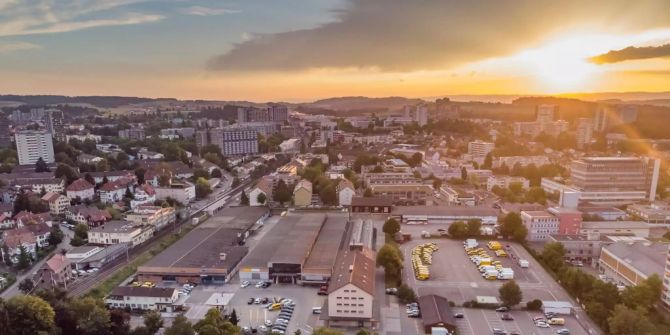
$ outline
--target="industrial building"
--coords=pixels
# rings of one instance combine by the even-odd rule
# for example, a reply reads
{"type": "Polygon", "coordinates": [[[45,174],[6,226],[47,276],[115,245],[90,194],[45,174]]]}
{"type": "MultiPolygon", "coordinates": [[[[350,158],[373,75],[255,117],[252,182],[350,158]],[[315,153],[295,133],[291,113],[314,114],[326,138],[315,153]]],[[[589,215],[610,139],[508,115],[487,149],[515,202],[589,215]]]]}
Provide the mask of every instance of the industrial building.
{"type": "Polygon", "coordinates": [[[496,225],[498,220],[498,211],[488,206],[475,206],[471,207],[461,206],[406,206],[404,207],[397,207],[392,210],[391,215],[395,217],[399,217],[402,223],[449,223],[457,221],[466,221],[472,219],[480,219],[483,225],[496,225]]]}
{"type": "Polygon", "coordinates": [[[251,281],[268,280],[284,283],[298,283],[303,284],[327,282],[331,277],[337,253],[343,246],[348,226],[347,214],[340,212],[302,212],[298,213],[290,213],[282,218],[263,238],[249,255],[242,262],[240,266],[239,275],[241,281],[247,280],[251,281]]]}
{"type": "Polygon", "coordinates": [[[138,267],[138,280],[143,281],[150,281],[156,283],[165,281],[183,283],[223,284],[228,281],[240,262],[248,252],[248,248],[244,244],[245,240],[257,226],[261,225],[270,213],[266,208],[258,207],[233,207],[224,209],[198,226],[181,239],[142,266],[138,267]]]}
{"type": "Polygon", "coordinates": [[[636,243],[624,243],[618,242],[603,247],[598,264],[601,271],[607,276],[626,286],[638,284],[653,274],[663,276],[665,269],[668,250],[670,244],[666,243],[652,243],[648,242],[636,243]]]}

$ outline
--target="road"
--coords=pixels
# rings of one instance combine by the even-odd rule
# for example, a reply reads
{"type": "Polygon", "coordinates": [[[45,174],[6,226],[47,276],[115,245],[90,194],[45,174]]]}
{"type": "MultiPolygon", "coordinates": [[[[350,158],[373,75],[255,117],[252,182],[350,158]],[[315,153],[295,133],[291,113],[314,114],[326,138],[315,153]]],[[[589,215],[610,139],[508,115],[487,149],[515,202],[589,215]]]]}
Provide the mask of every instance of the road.
{"type": "MultiPolygon", "coordinates": [[[[0,294],[0,297],[7,299],[22,293],[18,288],[20,282],[26,278],[34,276],[36,270],[40,268],[51,256],[47,255],[36,263],[34,263],[32,267],[21,274],[17,275],[17,279],[15,283],[0,294]]],[[[62,249],[69,250],[73,248],[70,244],[70,240],[73,236],[73,232],[66,228],[62,228],[64,236],[63,240],[57,247],[54,252],[58,252],[62,249]]]]}
{"type": "Polygon", "coordinates": [[[213,206],[217,208],[230,205],[241,192],[255,180],[251,179],[242,183],[235,188],[226,190],[222,187],[219,192],[215,192],[203,201],[194,203],[191,207],[195,209],[189,217],[177,222],[166,229],[160,231],[154,236],[146,242],[128,251],[127,256],[118,258],[102,267],[99,271],[80,280],[68,287],[68,294],[71,296],[80,296],[86,293],[93,287],[103,281],[130,262],[134,257],[148,250],[154,246],[156,242],[166,235],[178,232],[183,224],[190,223],[192,218],[209,209],[213,206]]]}

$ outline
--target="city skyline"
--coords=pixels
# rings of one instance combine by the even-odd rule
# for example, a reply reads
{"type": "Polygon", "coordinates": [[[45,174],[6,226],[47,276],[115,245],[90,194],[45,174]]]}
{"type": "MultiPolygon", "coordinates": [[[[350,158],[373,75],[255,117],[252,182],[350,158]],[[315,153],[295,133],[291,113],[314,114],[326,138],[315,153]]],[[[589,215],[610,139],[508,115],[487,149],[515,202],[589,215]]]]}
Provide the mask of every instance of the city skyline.
{"type": "Polygon", "coordinates": [[[261,1],[158,1],[136,0],[98,1],[91,0],[78,2],[0,1],[0,70],[3,74],[0,92],[18,94],[114,95],[199,99],[266,101],[270,100],[307,101],[325,97],[350,95],[428,97],[461,94],[556,94],[590,92],[663,91],[670,87],[670,5],[663,1],[641,1],[632,7],[625,1],[610,1],[607,6],[571,1],[556,4],[539,1],[517,7],[497,2],[473,4],[447,1],[424,3],[397,1],[391,6],[382,6],[380,1],[332,0],[305,3],[298,1],[265,2],[261,1]]]}

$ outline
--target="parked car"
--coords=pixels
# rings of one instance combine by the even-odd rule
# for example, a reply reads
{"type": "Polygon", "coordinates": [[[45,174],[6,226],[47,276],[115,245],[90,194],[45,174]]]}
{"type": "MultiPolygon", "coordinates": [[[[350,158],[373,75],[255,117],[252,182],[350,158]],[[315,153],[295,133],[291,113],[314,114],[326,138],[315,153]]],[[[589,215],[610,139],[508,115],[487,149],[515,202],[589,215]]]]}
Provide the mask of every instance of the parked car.
{"type": "Polygon", "coordinates": [[[255,299],[253,298],[249,298],[247,302],[248,305],[252,305],[254,303],[255,299]]]}
{"type": "Polygon", "coordinates": [[[569,329],[565,328],[561,328],[563,329],[558,329],[556,332],[556,334],[563,335],[569,335],[570,333],[569,329]]]}
{"type": "Polygon", "coordinates": [[[396,295],[398,290],[397,288],[387,288],[386,290],[386,294],[392,295],[396,295]]]}
{"type": "Polygon", "coordinates": [[[510,321],[514,320],[514,317],[511,315],[507,313],[504,313],[501,317],[502,320],[506,321],[510,321]]]}
{"type": "Polygon", "coordinates": [[[495,312],[508,312],[509,310],[509,308],[505,306],[503,306],[496,308],[495,312]]]}
{"type": "Polygon", "coordinates": [[[249,286],[250,284],[250,282],[248,281],[243,281],[240,286],[242,287],[240,288],[244,288],[249,286]]]}
{"type": "Polygon", "coordinates": [[[462,313],[456,313],[452,315],[454,316],[452,317],[457,318],[464,318],[464,314],[462,313]]]}

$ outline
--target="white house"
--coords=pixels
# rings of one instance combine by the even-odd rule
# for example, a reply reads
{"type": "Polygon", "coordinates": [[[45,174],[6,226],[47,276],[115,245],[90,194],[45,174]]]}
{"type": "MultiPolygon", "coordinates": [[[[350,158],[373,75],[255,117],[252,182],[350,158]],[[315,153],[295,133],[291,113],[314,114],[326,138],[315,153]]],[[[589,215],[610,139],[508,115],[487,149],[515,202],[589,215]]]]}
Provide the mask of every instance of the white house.
{"type": "Polygon", "coordinates": [[[134,209],[142,205],[150,205],[154,203],[156,199],[156,193],[152,186],[148,184],[145,184],[140,186],[135,189],[134,197],[130,203],[131,209],[134,209]]]}
{"type": "Polygon", "coordinates": [[[111,181],[101,186],[98,191],[101,203],[109,203],[116,202],[122,200],[128,189],[132,192],[133,191],[132,187],[135,182],[134,178],[121,178],[114,181],[111,181]]]}
{"type": "Polygon", "coordinates": [[[78,198],[82,200],[88,199],[92,199],[95,195],[94,186],[84,179],[81,178],[74,181],[67,187],[66,192],[67,197],[71,200],[78,198]]]}
{"type": "Polygon", "coordinates": [[[353,196],[355,196],[355,189],[353,183],[346,179],[342,179],[338,184],[336,190],[338,197],[340,207],[341,206],[350,206],[353,196]]]}
{"type": "Polygon", "coordinates": [[[168,198],[174,199],[182,204],[187,204],[194,200],[196,195],[195,192],[195,185],[187,181],[176,181],[172,180],[169,186],[162,187],[158,186],[154,187],[156,198],[162,200],[168,198]]]}
{"type": "Polygon", "coordinates": [[[118,220],[112,220],[101,226],[92,229],[88,231],[88,242],[94,244],[102,244],[107,245],[125,243],[134,246],[142,243],[150,238],[155,230],[153,226],[136,226],[133,222],[118,220]]]}
{"type": "Polygon", "coordinates": [[[249,203],[250,206],[261,206],[265,205],[270,201],[272,194],[272,181],[270,178],[264,177],[252,188],[248,191],[249,203]],[[263,193],[266,199],[264,203],[258,202],[258,196],[263,193]]]}

